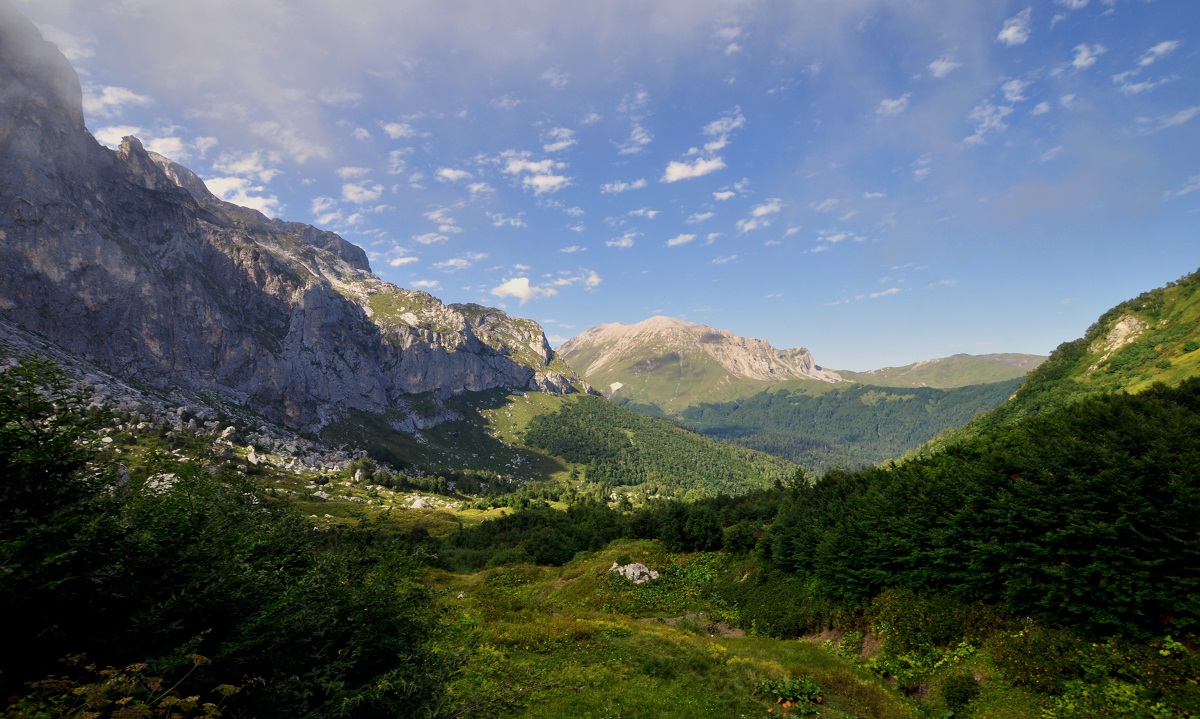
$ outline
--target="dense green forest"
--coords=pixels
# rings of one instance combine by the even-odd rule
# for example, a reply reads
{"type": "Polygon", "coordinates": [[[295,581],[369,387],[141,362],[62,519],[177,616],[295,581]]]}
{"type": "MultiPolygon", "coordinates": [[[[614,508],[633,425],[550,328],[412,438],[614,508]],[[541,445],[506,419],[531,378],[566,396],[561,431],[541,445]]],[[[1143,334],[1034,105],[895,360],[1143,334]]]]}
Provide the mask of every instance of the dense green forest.
{"type": "Polygon", "coordinates": [[[946,390],[927,388],[897,389],[856,385],[815,395],[788,389],[766,391],[736,402],[717,404],[707,403],[685,409],[680,416],[688,424],[708,436],[779,456],[819,473],[835,467],[855,468],[877,464],[913,451],[948,428],[963,426],[979,413],[994,408],[1009,398],[1021,384],[1021,379],[946,390]]]}
{"type": "Polygon", "coordinates": [[[434,649],[439,629],[430,591],[416,580],[423,563],[408,548],[370,528],[318,529],[287,505],[263,501],[261,489],[229,463],[211,462],[204,443],[185,447],[184,458],[157,450],[133,473],[96,431],[108,425],[104,413],[92,411],[64,374],[48,363],[32,359],[0,373],[0,600],[7,621],[0,661],[0,691],[19,696],[28,681],[42,679],[5,716],[181,716],[195,711],[214,717],[227,707],[257,717],[416,717],[436,707],[454,662],[434,649]]]}
{"type": "Polygon", "coordinates": [[[794,469],[788,462],[763,454],[716,442],[664,421],[625,410],[599,397],[583,395],[556,412],[537,416],[530,421],[524,433],[525,443],[571,462],[584,465],[583,479],[609,487],[638,487],[647,495],[665,494],[691,499],[722,493],[742,493],[754,487],[768,486],[791,475],[794,469]]]}

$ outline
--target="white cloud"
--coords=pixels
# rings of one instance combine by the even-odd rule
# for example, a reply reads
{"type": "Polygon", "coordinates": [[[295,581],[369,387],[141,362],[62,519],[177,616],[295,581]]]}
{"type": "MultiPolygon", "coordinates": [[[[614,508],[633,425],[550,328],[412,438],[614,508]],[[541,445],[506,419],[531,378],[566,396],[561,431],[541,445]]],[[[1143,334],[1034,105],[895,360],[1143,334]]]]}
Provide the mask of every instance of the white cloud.
{"type": "Polygon", "coordinates": [[[1169,200],[1177,198],[1200,190],[1200,175],[1192,175],[1182,187],[1176,190],[1164,192],[1164,199],[1169,200]]]}
{"type": "Polygon", "coordinates": [[[732,255],[718,257],[712,260],[710,264],[718,265],[722,265],[731,263],[737,260],[738,255],[734,254],[732,255]]]}
{"type": "Polygon", "coordinates": [[[574,138],[574,132],[568,128],[558,127],[553,129],[548,133],[550,140],[547,144],[543,145],[543,151],[548,152],[560,152],[578,143],[574,138]]]}
{"type": "Polygon", "coordinates": [[[587,251],[586,247],[575,245],[572,246],[564,247],[559,250],[560,252],[570,254],[587,251]]]}
{"type": "Polygon", "coordinates": [[[746,118],[741,114],[740,109],[736,108],[734,110],[722,117],[707,124],[703,129],[703,133],[712,139],[704,145],[705,151],[710,154],[718,151],[727,146],[729,133],[744,126],[746,118]]]}
{"type": "Polygon", "coordinates": [[[435,174],[440,181],[447,182],[457,182],[463,180],[470,179],[473,177],[471,173],[464,170],[452,168],[439,168],[435,174]]]}
{"type": "Polygon", "coordinates": [[[692,242],[696,238],[696,234],[680,234],[673,238],[669,239],[666,243],[668,247],[675,247],[692,242]]]}
{"type": "Polygon", "coordinates": [[[433,267],[449,272],[457,271],[471,267],[473,262],[488,258],[486,253],[471,253],[465,256],[434,263],[433,267]]]}
{"type": "Polygon", "coordinates": [[[864,192],[863,195],[864,199],[879,199],[885,197],[887,193],[879,192],[864,192]]]}
{"type": "Polygon", "coordinates": [[[648,208],[641,208],[639,209],[630,211],[628,214],[631,216],[642,217],[653,220],[657,215],[661,214],[661,210],[652,210],[648,208]]]}
{"type": "Polygon", "coordinates": [[[475,196],[491,193],[495,191],[492,186],[485,182],[476,182],[468,185],[467,187],[471,194],[475,196]]]}
{"type": "Polygon", "coordinates": [[[92,92],[85,93],[83,97],[83,110],[90,116],[109,118],[119,116],[126,106],[145,106],[151,104],[152,100],[146,96],[138,94],[124,87],[109,86],[101,89],[98,95],[92,92]]]}
{"type": "Polygon", "coordinates": [[[342,186],[342,196],[344,200],[358,204],[364,204],[377,201],[382,195],[384,188],[381,184],[372,184],[368,181],[356,183],[347,183],[342,186]]]}
{"type": "Polygon", "coordinates": [[[414,263],[419,262],[418,258],[411,256],[399,256],[388,260],[388,264],[393,267],[398,267],[414,263]]]}
{"type": "Polygon", "coordinates": [[[929,177],[933,170],[932,165],[933,161],[931,155],[923,155],[912,163],[913,170],[912,174],[914,181],[922,181],[929,177]]]}
{"type": "Polygon", "coordinates": [[[1015,103],[1023,101],[1027,99],[1025,92],[1031,83],[1017,79],[1006,81],[1001,87],[1001,89],[1007,102],[1015,103]]]}
{"type": "Polygon", "coordinates": [[[268,166],[261,152],[256,151],[249,153],[223,153],[213,164],[213,171],[230,175],[256,178],[261,183],[268,183],[275,177],[281,174],[280,170],[268,166]]]}
{"type": "Polygon", "coordinates": [[[327,159],[331,157],[330,149],[302,137],[295,127],[286,127],[277,122],[267,121],[252,124],[249,130],[259,137],[278,146],[295,161],[302,164],[313,158],[327,159]]]}
{"type": "Polygon", "coordinates": [[[524,103],[523,99],[517,98],[510,95],[506,95],[494,99],[489,103],[494,107],[501,110],[512,110],[518,107],[524,103]]]}
{"type": "Polygon", "coordinates": [[[723,190],[721,191],[717,191],[712,193],[713,198],[719,201],[725,201],[731,199],[736,196],[735,192],[727,190],[723,190]]]}
{"type": "Polygon", "coordinates": [[[622,249],[627,249],[633,247],[635,239],[639,234],[635,232],[628,232],[618,238],[616,238],[606,241],[606,246],[622,249]]]}
{"type": "Polygon", "coordinates": [[[687,218],[685,222],[688,224],[696,224],[704,222],[714,217],[715,213],[711,212],[704,212],[700,213],[694,213],[687,218]]]}
{"type": "Polygon", "coordinates": [[[1066,150],[1062,145],[1048,149],[1041,157],[1041,161],[1049,161],[1057,158],[1066,150]]]}
{"type": "Polygon", "coordinates": [[[898,98],[881,100],[876,110],[876,115],[881,117],[898,115],[906,109],[911,93],[906,93],[898,98]]]}
{"type": "Polygon", "coordinates": [[[1134,95],[1149,91],[1157,88],[1172,81],[1174,78],[1160,78],[1159,80],[1153,81],[1145,81],[1133,83],[1128,82],[1121,85],[1120,90],[1123,94],[1130,95],[1134,95]]]}
{"type": "Polygon", "coordinates": [[[1063,6],[1072,11],[1080,9],[1088,5],[1089,0],[1055,0],[1056,4],[1063,6]]]}
{"type": "Polygon", "coordinates": [[[605,194],[612,194],[645,188],[648,183],[644,178],[640,178],[632,182],[616,181],[602,185],[601,192],[605,194]]]}
{"type": "Polygon", "coordinates": [[[66,58],[74,64],[94,56],[90,41],[67,32],[53,25],[43,24],[36,24],[46,40],[56,45],[66,58]]]}
{"type": "Polygon", "coordinates": [[[639,123],[636,122],[632,125],[629,138],[618,147],[618,153],[622,155],[638,154],[648,145],[652,142],[653,136],[648,130],[639,123]]]}
{"type": "Polygon", "coordinates": [[[868,294],[868,297],[874,299],[898,294],[902,291],[897,287],[892,287],[882,291],[868,294]]]}
{"type": "Polygon", "coordinates": [[[364,177],[370,173],[370,168],[362,167],[340,167],[335,172],[339,179],[346,180],[364,177]]]}
{"type": "Polygon", "coordinates": [[[145,149],[176,161],[179,162],[190,158],[190,152],[188,146],[181,138],[172,136],[166,137],[149,138],[144,144],[145,149]]]}
{"type": "Polygon", "coordinates": [[[417,133],[415,129],[407,123],[395,122],[383,124],[381,126],[385,133],[392,139],[401,139],[414,137],[417,133]]]}
{"type": "Polygon", "coordinates": [[[516,217],[508,217],[501,213],[488,213],[488,216],[491,221],[493,227],[504,227],[506,226],[516,228],[525,227],[526,224],[523,218],[523,213],[518,214],[516,217]]]}
{"type": "Polygon", "coordinates": [[[1137,122],[1142,125],[1141,134],[1148,134],[1185,124],[1200,114],[1200,106],[1192,106],[1168,116],[1162,116],[1158,118],[1138,117],[1137,122]]]}
{"type": "Polygon", "coordinates": [[[963,140],[968,144],[975,145],[983,143],[987,134],[991,132],[1001,132],[1008,128],[1004,120],[1012,112],[1012,108],[1008,106],[996,106],[985,99],[975,107],[969,116],[970,120],[976,122],[976,128],[974,133],[963,140]]]}
{"type": "Polygon", "coordinates": [[[522,184],[528,188],[533,189],[535,195],[539,195],[547,193],[554,193],[570,185],[570,178],[564,176],[546,174],[548,175],[534,175],[523,179],[522,184]]]}
{"type": "Polygon", "coordinates": [[[435,280],[417,280],[412,283],[412,288],[428,291],[435,291],[441,288],[440,282],[435,280]]]}
{"type": "Polygon", "coordinates": [[[1158,43],[1145,53],[1138,61],[1138,67],[1143,68],[1149,66],[1177,49],[1181,46],[1182,42],[1178,40],[1171,40],[1158,43]]]}
{"type": "Polygon", "coordinates": [[[1050,111],[1053,107],[1047,102],[1044,101],[1037,104],[1031,111],[1031,115],[1039,115],[1044,114],[1050,111]]]}
{"type": "Polygon", "coordinates": [[[257,210],[268,216],[276,217],[282,210],[282,206],[276,196],[260,194],[265,192],[265,187],[253,184],[251,180],[241,177],[216,177],[204,181],[209,191],[221,199],[235,204],[257,210]]]}
{"type": "Polygon", "coordinates": [[[927,68],[935,78],[943,78],[953,71],[962,66],[960,62],[955,61],[948,55],[935,60],[928,64],[927,68]]]}
{"type": "Polygon", "coordinates": [[[810,208],[816,211],[823,212],[828,212],[833,210],[840,204],[840,200],[836,198],[828,198],[818,202],[810,203],[810,208]]]}
{"type": "Polygon", "coordinates": [[[413,241],[422,244],[429,245],[447,241],[449,237],[442,234],[431,232],[411,237],[413,241]]]}
{"type": "Polygon", "coordinates": [[[1099,44],[1090,45],[1084,44],[1079,44],[1074,49],[1075,55],[1071,63],[1076,69],[1085,69],[1095,64],[1099,56],[1104,54],[1108,51],[1103,45],[1099,44]]]}
{"type": "Polygon", "coordinates": [[[660,181],[667,183],[673,183],[681,180],[697,178],[725,168],[726,164],[720,156],[711,158],[698,158],[692,163],[673,161],[669,163],[660,181]]]}
{"type": "Polygon", "coordinates": [[[550,68],[542,73],[541,78],[544,81],[554,89],[560,90],[566,87],[570,81],[570,75],[557,68],[550,68]]]}
{"type": "Polygon", "coordinates": [[[996,40],[1010,47],[1023,44],[1029,40],[1032,8],[1027,8],[1021,12],[1005,21],[1001,30],[997,36],[996,40]]]}
{"type": "Polygon", "coordinates": [[[516,277],[510,279],[506,279],[503,283],[491,290],[491,294],[499,298],[512,297],[518,299],[521,305],[530,300],[542,297],[556,296],[558,291],[551,287],[539,287],[532,285],[527,277],[516,277]]]}
{"type": "Polygon", "coordinates": [[[390,151],[388,155],[388,165],[387,170],[388,174],[394,175],[403,174],[407,169],[405,157],[413,152],[411,148],[390,151]]]}

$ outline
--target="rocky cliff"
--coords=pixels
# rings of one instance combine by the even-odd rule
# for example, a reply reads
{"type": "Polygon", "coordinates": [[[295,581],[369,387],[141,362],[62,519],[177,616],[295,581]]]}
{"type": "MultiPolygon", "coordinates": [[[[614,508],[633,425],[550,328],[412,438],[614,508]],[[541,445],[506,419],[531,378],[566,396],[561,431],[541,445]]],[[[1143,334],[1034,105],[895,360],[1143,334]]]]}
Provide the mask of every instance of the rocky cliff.
{"type": "Polygon", "coordinates": [[[335,235],[306,225],[280,221],[215,198],[196,175],[165,158],[148,152],[130,136],[115,153],[97,143],[84,126],[79,80],[63,55],[5,0],[0,0],[0,317],[117,376],[151,387],[181,387],[255,409],[267,418],[297,429],[315,429],[353,409],[371,412],[405,411],[405,395],[430,392],[443,395],[501,387],[570,392],[573,382],[536,323],[477,305],[445,305],[426,293],[400,289],[373,275],[363,250],[335,235]]]}
{"type": "Polygon", "coordinates": [[[777,349],[764,340],[740,337],[730,332],[667,317],[656,317],[631,325],[612,323],[591,328],[563,344],[559,351],[563,358],[591,384],[613,398],[654,405],[671,412],[705,401],[727,401],[750,395],[777,383],[792,380],[842,381],[840,376],[817,365],[806,348],[777,349]]]}

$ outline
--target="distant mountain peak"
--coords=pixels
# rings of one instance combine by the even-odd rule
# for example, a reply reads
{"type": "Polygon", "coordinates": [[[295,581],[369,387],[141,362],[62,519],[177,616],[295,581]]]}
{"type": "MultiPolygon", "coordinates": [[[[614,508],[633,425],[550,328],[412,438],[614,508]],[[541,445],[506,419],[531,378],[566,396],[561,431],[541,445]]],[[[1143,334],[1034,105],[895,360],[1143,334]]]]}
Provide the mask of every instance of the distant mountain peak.
{"type": "Polygon", "coordinates": [[[723,401],[755,392],[777,383],[794,380],[837,382],[843,380],[838,374],[820,367],[806,348],[777,349],[765,340],[741,337],[731,332],[666,316],[656,316],[634,324],[608,323],[591,328],[563,344],[559,350],[564,359],[594,386],[608,388],[607,395],[675,410],[700,401],[723,401]]]}

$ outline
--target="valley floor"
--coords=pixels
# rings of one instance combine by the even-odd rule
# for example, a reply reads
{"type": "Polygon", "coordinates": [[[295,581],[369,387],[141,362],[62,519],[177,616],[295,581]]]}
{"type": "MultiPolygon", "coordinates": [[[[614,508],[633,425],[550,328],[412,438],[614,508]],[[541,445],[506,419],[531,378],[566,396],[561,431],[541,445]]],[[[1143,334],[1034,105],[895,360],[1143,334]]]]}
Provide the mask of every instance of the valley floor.
{"type": "MultiPolygon", "coordinates": [[[[716,581],[752,571],[717,554],[674,555],[663,552],[655,542],[616,542],[602,551],[586,553],[562,568],[511,565],[469,575],[435,571],[428,579],[443,592],[443,609],[452,628],[446,650],[468,652],[466,663],[450,689],[460,716],[550,718],[721,717],[819,716],[831,719],[947,716],[939,692],[924,687],[912,698],[893,688],[863,661],[839,652],[837,643],[817,638],[782,640],[730,631],[731,610],[702,590],[716,581]],[[820,688],[820,703],[801,701],[786,706],[774,689],[807,678],[820,688]],[[641,562],[661,572],[661,578],[638,586],[609,569],[616,562],[641,562]]],[[[954,669],[973,671],[984,678],[981,696],[972,703],[972,717],[1016,719],[1040,716],[1037,699],[1001,681],[989,682],[986,659],[976,656],[954,669]]]]}

